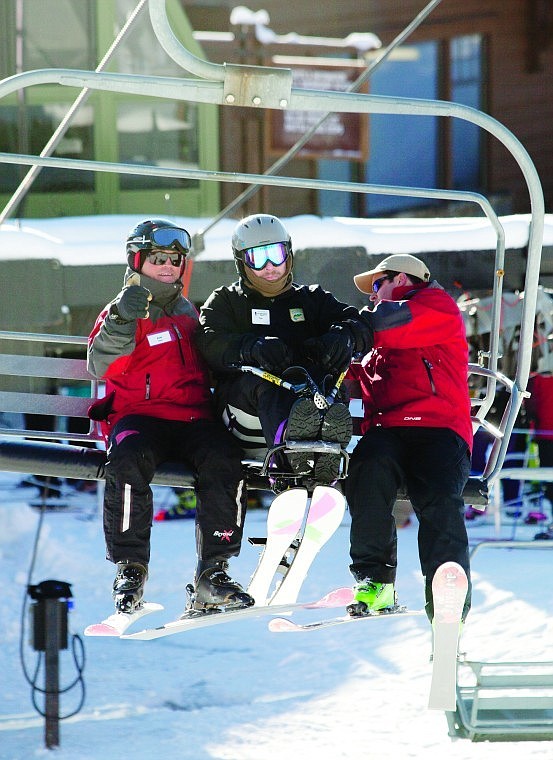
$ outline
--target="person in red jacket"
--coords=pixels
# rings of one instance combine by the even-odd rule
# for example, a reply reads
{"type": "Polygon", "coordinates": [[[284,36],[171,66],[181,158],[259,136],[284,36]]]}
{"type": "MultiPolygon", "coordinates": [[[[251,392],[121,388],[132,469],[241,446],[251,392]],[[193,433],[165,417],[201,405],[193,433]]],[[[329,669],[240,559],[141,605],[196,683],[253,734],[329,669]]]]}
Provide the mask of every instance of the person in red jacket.
{"type": "MultiPolygon", "coordinates": [[[[393,607],[396,601],[397,534],[392,512],[399,487],[404,483],[419,523],[419,557],[425,581],[426,609],[429,620],[433,617],[431,585],[435,571],[444,562],[453,561],[461,565],[470,579],[468,541],[464,518],[463,489],[469,476],[472,430],[468,384],[468,348],[462,316],[455,302],[436,281],[430,281],[430,273],[425,263],[413,255],[389,255],[373,269],[353,277],[356,287],[368,295],[374,308],[361,310],[361,315],[374,331],[374,347],[358,364],[351,364],[349,376],[360,384],[364,409],[363,434],[351,456],[345,491],[351,514],[350,570],[357,582],[354,591],[357,602],[375,611],[393,607]]],[[[470,582],[463,613],[463,620],[470,609],[470,582]]]]}
{"type": "MultiPolygon", "coordinates": [[[[533,425],[534,430],[533,435],[538,445],[540,467],[553,467],[553,373],[547,372],[533,374],[530,378],[527,389],[531,395],[525,401],[525,407],[528,419],[533,425]]],[[[553,509],[553,481],[544,481],[545,496],[553,509]]],[[[546,539],[553,539],[553,521],[546,530],[536,534],[535,538],[546,539]]]]}
{"type": "Polygon", "coordinates": [[[164,219],[149,219],[138,224],[129,234],[126,244],[127,266],[123,290],[100,312],[88,341],[88,368],[92,375],[105,382],[106,396],[91,407],[90,418],[101,421],[107,447],[104,506],[104,530],[108,560],[118,565],[112,592],[117,612],[130,613],[141,607],[150,556],[150,537],[153,515],[153,497],[150,485],[157,467],[164,461],[181,460],[195,471],[197,500],[196,514],[198,562],[189,607],[201,611],[228,606],[248,606],[255,601],[226,572],[229,558],[240,552],[246,508],[246,490],[241,464],[242,450],[231,434],[213,416],[208,370],[192,339],[198,327],[198,311],[182,294],[182,279],[191,242],[187,231],[164,219]]]}

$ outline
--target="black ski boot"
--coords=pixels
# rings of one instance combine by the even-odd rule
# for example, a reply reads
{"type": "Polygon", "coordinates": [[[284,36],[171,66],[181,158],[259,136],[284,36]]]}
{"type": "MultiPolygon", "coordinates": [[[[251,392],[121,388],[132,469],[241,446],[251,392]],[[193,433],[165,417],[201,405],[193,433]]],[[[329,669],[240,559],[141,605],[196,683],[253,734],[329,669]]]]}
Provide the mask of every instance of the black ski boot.
{"type": "Polygon", "coordinates": [[[147,567],[140,563],[128,560],[125,560],[117,563],[117,573],[113,585],[113,591],[112,595],[115,602],[116,612],[123,613],[133,613],[142,606],[142,599],[144,590],[144,586],[148,576],[147,567]]]}
{"type": "MultiPolygon", "coordinates": [[[[348,406],[340,402],[335,402],[324,414],[321,435],[323,441],[338,443],[345,449],[350,442],[353,432],[353,422],[348,406]]],[[[321,484],[333,484],[340,475],[342,455],[338,454],[320,454],[317,459],[314,472],[316,481],[321,484]]]]}
{"type": "MultiPolygon", "coordinates": [[[[300,398],[292,406],[287,423],[284,440],[288,441],[319,440],[321,419],[319,410],[311,399],[305,398],[300,398]]],[[[311,474],[314,463],[314,453],[307,451],[299,451],[297,452],[290,452],[286,455],[294,473],[299,476],[311,474]]]]}
{"type": "Polygon", "coordinates": [[[250,607],[256,602],[242,587],[227,574],[228,564],[227,560],[199,560],[196,570],[194,587],[187,586],[189,598],[186,612],[196,611],[201,612],[213,612],[250,607]]]}

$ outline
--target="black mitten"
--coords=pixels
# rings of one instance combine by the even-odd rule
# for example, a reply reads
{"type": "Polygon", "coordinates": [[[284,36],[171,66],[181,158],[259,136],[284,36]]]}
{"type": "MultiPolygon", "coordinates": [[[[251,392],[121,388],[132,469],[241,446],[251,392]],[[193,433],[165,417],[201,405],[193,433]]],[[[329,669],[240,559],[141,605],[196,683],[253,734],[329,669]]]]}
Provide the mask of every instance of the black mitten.
{"type": "Polygon", "coordinates": [[[319,366],[325,371],[334,375],[338,374],[347,368],[351,362],[353,350],[353,340],[349,330],[345,329],[336,328],[317,338],[312,338],[305,341],[305,346],[307,357],[315,364],[319,366]]]}
{"type": "Polygon", "coordinates": [[[139,285],[131,285],[123,290],[118,297],[114,304],[113,309],[123,322],[130,322],[134,320],[147,318],[149,314],[149,303],[152,297],[149,290],[139,285]]]}
{"type": "Polygon", "coordinates": [[[292,357],[288,347],[285,342],[276,337],[263,337],[255,341],[249,350],[250,357],[253,364],[272,373],[279,374],[292,364],[292,357]]]}

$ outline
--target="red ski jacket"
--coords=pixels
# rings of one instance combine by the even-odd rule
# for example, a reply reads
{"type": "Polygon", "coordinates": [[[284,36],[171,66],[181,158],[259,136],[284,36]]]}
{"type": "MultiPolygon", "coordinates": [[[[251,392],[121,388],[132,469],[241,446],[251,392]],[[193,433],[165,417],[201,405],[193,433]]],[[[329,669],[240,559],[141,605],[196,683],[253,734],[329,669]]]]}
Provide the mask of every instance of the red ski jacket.
{"type": "Polygon", "coordinates": [[[349,378],[360,381],[364,410],[364,419],[361,426],[362,433],[373,427],[415,426],[448,428],[460,435],[472,449],[471,408],[467,381],[468,371],[468,348],[463,318],[456,303],[437,282],[395,288],[392,294],[394,300],[380,302],[374,310],[362,309],[361,316],[374,328],[374,347],[359,364],[351,364],[349,378]]]}
{"type": "Polygon", "coordinates": [[[188,422],[199,419],[212,419],[212,400],[207,366],[195,346],[193,336],[198,327],[198,315],[194,306],[180,294],[182,287],[180,281],[172,285],[157,282],[141,274],[141,281],[152,293],[149,318],[136,320],[125,324],[118,324],[109,318],[111,303],[100,314],[89,337],[88,368],[92,374],[106,383],[106,396],[91,407],[90,415],[93,419],[101,420],[103,433],[107,437],[110,427],[122,417],[131,414],[151,416],[163,419],[188,422]]]}

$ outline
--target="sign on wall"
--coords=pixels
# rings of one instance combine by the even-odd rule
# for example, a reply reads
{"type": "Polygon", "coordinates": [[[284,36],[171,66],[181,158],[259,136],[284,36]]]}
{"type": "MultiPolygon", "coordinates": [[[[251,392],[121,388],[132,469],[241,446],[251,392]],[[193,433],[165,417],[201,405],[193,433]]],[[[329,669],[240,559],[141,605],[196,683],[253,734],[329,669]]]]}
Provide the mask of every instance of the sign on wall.
{"type": "MultiPolygon", "coordinates": [[[[315,133],[297,155],[304,158],[327,159],[342,159],[364,161],[368,160],[368,118],[367,114],[342,113],[331,113],[317,129],[315,133]]],[[[334,63],[330,61],[320,64],[291,65],[294,88],[318,90],[346,91],[351,84],[357,79],[364,66],[363,62],[353,62],[349,63],[342,61],[334,63]]],[[[284,110],[269,110],[266,148],[269,153],[278,155],[286,152],[310,129],[319,122],[324,113],[314,111],[284,110]]],[[[362,91],[366,92],[367,88],[364,84],[362,91]]]]}

